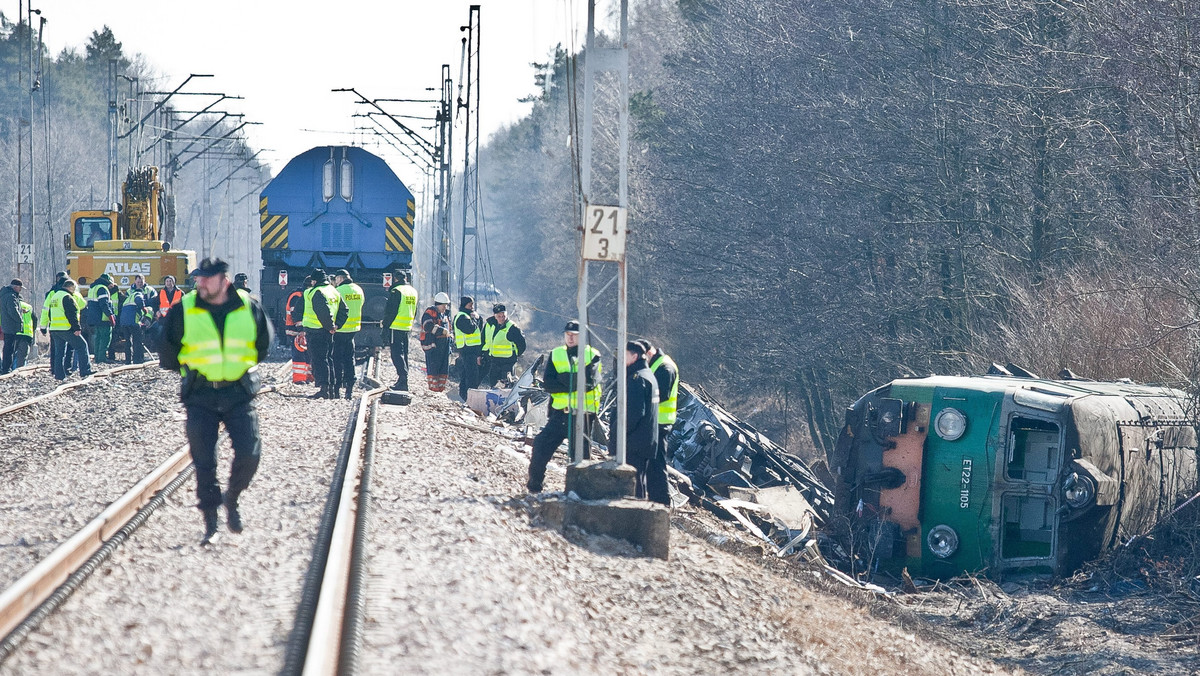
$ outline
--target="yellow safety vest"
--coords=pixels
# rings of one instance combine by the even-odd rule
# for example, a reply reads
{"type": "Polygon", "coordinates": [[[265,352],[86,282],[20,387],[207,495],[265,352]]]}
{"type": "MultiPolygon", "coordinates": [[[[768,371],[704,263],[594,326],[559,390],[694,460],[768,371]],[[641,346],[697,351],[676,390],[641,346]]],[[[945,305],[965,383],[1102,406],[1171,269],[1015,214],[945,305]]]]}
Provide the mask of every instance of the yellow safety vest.
{"type": "Polygon", "coordinates": [[[141,296],[145,303],[145,294],[144,289],[147,287],[143,287],[143,290],[138,290],[136,287],[130,286],[126,293],[126,297],[121,306],[125,306],[136,305],[137,296],[141,296]]]}
{"type": "Polygon", "coordinates": [[[402,294],[397,314],[390,327],[391,329],[407,331],[411,330],[413,322],[417,315],[418,294],[415,288],[407,284],[392,288],[391,292],[402,294]]]}
{"type": "Polygon", "coordinates": [[[658,412],[658,424],[663,425],[673,424],[677,418],[677,399],[679,383],[678,368],[670,357],[664,354],[659,354],[649,368],[654,374],[663,363],[675,366],[677,374],[668,397],[664,393],[660,393],[660,400],[658,412]]]}
{"type": "Polygon", "coordinates": [[[19,305],[22,316],[22,329],[15,335],[33,337],[33,332],[34,328],[33,324],[32,305],[23,301],[19,301],[19,305]]]}
{"type": "Polygon", "coordinates": [[[305,303],[302,324],[303,328],[321,329],[322,325],[313,307],[313,296],[319,291],[327,300],[331,321],[336,321],[337,310],[342,298],[336,289],[328,284],[313,287],[305,291],[305,303]]]}
{"type": "MultiPolygon", "coordinates": [[[[100,294],[101,289],[105,291],[105,296],[111,298],[111,294],[106,286],[99,283],[95,283],[90,286],[87,298],[90,300],[95,300],[99,301],[101,297],[100,294]]],[[[104,311],[101,317],[102,321],[107,322],[113,316],[104,311]]]]}
{"type": "MultiPolygon", "coordinates": [[[[552,351],[551,360],[558,374],[567,373],[575,374],[579,372],[577,360],[570,360],[566,346],[559,346],[552,351]]],[[[588,412],[597,413],[599,409],[600,395],[601,365],[597,363],[595,378],[596,382],[593,388],[585,393],[585,407],[588,412]]],[[[551,407],[558,409],[575,411],[577,395],[575,391],[561,393],[552,393],[551,407]]],[[[590,362],[599,357],[599,352],[589,345],[585,353],[586,360],[585,364],[590,362]]]]}
{"type": "Polygon", "coordinates": [[[482,342],[481,333],[478,327],[471,333],[462,333],[457,330],[457,319],[460,317],[471,317],[468,313],[460,311],[455,317],[455,347],[460,349],[466,346],[479,346],[482,342]]]}
{"type": "Polygon", "coordinates": [[[87,301],[83,295],[77,291],[70,295],[72,295],[75,301],[76,309],[77,322],[82,325],[83,323],[83,310],[85,309],[87,301]]]}
{"type": "Polygon", "coordinates": [[[516,350],[516,345],[507,338],[508,329],[512,326],[512,322],[506,322],[505,326],[499,330],[494,325],[490,324],[485,326],[484,334],[484,351],[492,357],[501,358],[507,358],[513,356],[516,350]]]}
{"type": "Polygon", "coordinates": [[[67,319],[63,309],[63,299],[69,294],[61,289],[50,293],[44,306],[42,321],[42,326],[47,328],[52,331],[69,331],[71,327],[70,323],[67,319]]]}
{"type": "Polygon", "coordinates": [[[211,382],[228,382],[238,380],[257,363],[258,353],[256,345],[257,327],[250,308],[250,296],[245,291],[237,290],[244,305],[226,315],[223,333],[219,332],[209,310],[196,307],[197,291],[192,291],[185,295],[181,301],[184,309],[184,329],[179,360],[181,365],[198,372],[211,382]]]}
{"type": "Polygon", "coordinates": [[[362,310],[365,300],[364,292],[360,286],[352,282],[347,282],[336,289],[348,309],[348,315],[345,322],[338,332],[345,333],[358,332],[361,326],[362,310]]]}

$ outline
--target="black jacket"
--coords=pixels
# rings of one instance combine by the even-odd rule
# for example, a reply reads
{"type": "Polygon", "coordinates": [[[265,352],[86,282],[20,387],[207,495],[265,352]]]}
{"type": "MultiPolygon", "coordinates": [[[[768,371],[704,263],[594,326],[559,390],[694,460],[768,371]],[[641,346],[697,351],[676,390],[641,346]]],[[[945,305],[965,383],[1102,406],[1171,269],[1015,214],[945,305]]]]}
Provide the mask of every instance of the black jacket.
{"type": "MultiPolygon", "coordinates": [[[[454,330],[455,334],[470,334],[478,331],[482,332],[482,323],[478,314],[473,310],[466,310],[460,307],[460,313],[456,313],[454,323],[454,330]]],[[[472,346],[465,346],[459,351],[478,353],[481,349],[481,345],[476,345],[472,346]]],[[[480,334],[480,339],[482,342],[482,334],[480,334]]]]}
{"type": "MultiPolygon", "coordinates": [[[[626,451],[627,459],[631,464],[652,458],[657,453],[658,437],[658,426],[657,422],[659,398],[657,381],[644,360],[640,358],[632,364],[626,367],[627,391],[626,414],[626,451]]],[[[610,427],[615,433],[616,415],[614,407],[610,427]]]]}
{"type": "Polygon", "coordinates": [[[4,286],[0,291],[0,333],[14,335],[22,329],[23,322],[19,304],[21,299],[20,295],[10,286],[4,286]]]}
{"type": "MultiPolygon", "coordinates": [[[[570,372],[558,373],[550,356],[547,355],[543,372],[543,388],[546,392],[555,393],[572,392],[576,388],[570,372]]],[[[591,389],[595,385],[600,365],[600,358],[598,353],[595,358],[584,367],[587,389],[591,389]]],[[[578,347],[566,347],[568,356],[574,361],[578,353],[578,347]]]]}
{"type": "MultiPolygon", "coordinates": [[[[184,318],[183,303],[173,305],[165,318],[165,326],[162,349],[159,353],[160,366],[164,369],[176,371],[180,370],[179,355],[181,350],[184,327],[184,318]]],[[[250,297],[250,309],[257,328],[256,345],[259,363],[265,360],[271,345],[273,329],[258,300],[250,297]]],[[[197,296],[196,307],[208,310],[211,314],[218,331],[223,334],[225,319],[229,313],[243,305],[240,296],[230,287],[228,300],[222,306],[213,306],[197,296]]]]}
{"type": "MultiPolygon", "coordinates": [[[[508,340],[514,344],[516,351],[514,355],[511,359],[515,359],[523,354],[527,347],[526,341],[519,327],[511,321],[506,321],[506,325],[509,327],[506,334],[508,340]]],[[[494,331],[501,328],[493,315],[487,319],[483,329],[485,332],[489,330],[494,331]]]]}
{"type": "Polygon", "coordinates": [[[77,307],[76,299],[73,294],[68,293],[63,297],[62,304],[62,310],[66,318],[70,325],[69,331],[73,332],[81,330],[79,319],[79,312],[81,308],[77,307]]]}

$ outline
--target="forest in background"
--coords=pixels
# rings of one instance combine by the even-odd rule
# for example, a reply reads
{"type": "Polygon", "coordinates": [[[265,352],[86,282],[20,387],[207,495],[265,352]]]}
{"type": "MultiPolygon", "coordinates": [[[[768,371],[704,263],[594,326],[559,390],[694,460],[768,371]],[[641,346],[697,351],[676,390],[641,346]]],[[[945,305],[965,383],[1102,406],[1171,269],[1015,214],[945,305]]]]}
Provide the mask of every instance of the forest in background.
{"type": "MultiPolygon", "coordinates": [[[[844,410],[857,396],[898,376],[984,373],[993,362],[1016,364],[1048,378],[1067,368],[1080,377],[1169,383],[1192,390],[1197,378],[1197,201],[1200,184],[1200,73],[1200,2],[1153,0],[1076,1],[879,0],[644,0],[631,3],[630,331],[661,343],[680,363],[684,380],[702,385],[771,436],[825,452],[835,441],[844,410]]],[[[499,286],[541,308],[574,315],[578,241],[571,131],[578,104],[571,92],[587,54],[561,48],[546,64],[535,64],[540,92],[531,115],[492,137],[480,162],[493,261],[499,286]]],[[[600,176],[615,177],[612,112],[597,137],[597,193],[613,192],[600,176]]],[[[601,81],[600,107],[615,94],[614,82],[601,81]]],[[[560,319],[546,312],[541,329],[557,332],[560,319]]]]}
{"type": "MultiPolygon", "coordinates": [[[[109,63],[115,61],[119,75],[117,99],[122,134],[152,110],[156,98],[136,91],[170,90],[178,84],[157,73],[144,57],[125,54],[122,44],[106,25],[94,30],[82,49],[66,49],[55,56],[35,48],[39,43],[36,24],[31,44],[35,45],[33,111],[30,118],[29,27],[25,22],[14,23],[0,12],[0,177],[0,267],[6,283],[16,270],[19,175],[21,179],[21,210],[28,234],[30,190],[34,193],[35,280],[28,280],[36,298],[52,283],[55,271],[65,269],[66,255],[62,243],[71,210],[106,208],[109,153],[109,63]],[[34,182],[30,183],[29,134],[33,136],[32,155],[34,182]],[[18,151],[18,138],[23,135],[26,145],[18,151]]],[[[213,139],[232,129],[232,124],[202,116],[185,125],[187,117],[171,102],[164,111],[118,143],[118,188],[130,165],[161,165],[160,181],[168,182],[166,166],[175,160],[170,186],[175,198],[176,228],[173,246],[203,253],[216,249],[238,269],[259,269],[257,188],[269,177],[266,166],[252,159],[233,178],[210,190],[253,152],[235,137],[201,154],[194,153],[208,143],[198,143],[185,153],[179,153],[206,130],[205,139],[213,139]],[[159,123],[168,119],[178,142],[172,158],[165,154],[166,143],[155,143],[166,131],[159,123]]]]}

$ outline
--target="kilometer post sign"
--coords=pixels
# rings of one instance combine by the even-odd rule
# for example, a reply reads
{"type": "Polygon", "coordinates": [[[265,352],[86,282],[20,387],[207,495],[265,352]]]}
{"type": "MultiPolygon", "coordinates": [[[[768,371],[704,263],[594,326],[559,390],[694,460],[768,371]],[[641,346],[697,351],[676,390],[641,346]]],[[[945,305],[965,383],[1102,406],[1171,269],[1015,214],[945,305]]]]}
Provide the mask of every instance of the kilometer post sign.
{"type": "Polygon", "coordinates": [[[587,260],[619,262],[624,260],[627,229],[627,209],[616,206],[585,205],[584,222],[583,258],[587,260]]]}

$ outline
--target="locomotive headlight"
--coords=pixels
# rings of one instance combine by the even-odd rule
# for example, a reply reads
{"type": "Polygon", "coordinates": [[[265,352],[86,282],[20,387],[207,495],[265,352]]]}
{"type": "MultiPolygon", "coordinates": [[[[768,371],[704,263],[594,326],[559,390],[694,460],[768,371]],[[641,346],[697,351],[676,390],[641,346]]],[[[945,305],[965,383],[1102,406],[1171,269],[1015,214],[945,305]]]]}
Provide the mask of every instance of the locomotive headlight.
{"type": "Polygon", "coordinates": [[[959,539],[957,533],[950,527],[946,525],[937,525],[928,532],[927,539],[927,544],[931,552],[939,558],[945,559],[953,555],[957,550],[959,546],[959,539]]]}
{"type": "Polygon", "coordinates": [[[935,430],[939,437],[947,441],[953,441],[962,437],[966,430],[967,426],[967,419],[964,413],[954,408],[946,408],[939,412],[935,419],[934,426],[935,430]]]}
{"type": "Polygon", "coordinates": [[[1092,501],[1096,493],[1095,481],[1089,476],[1073,472],[1064,480],[1063,489],[1064,499],[1071,508],[1078,509],[1085,507],[1092,501]]]}

